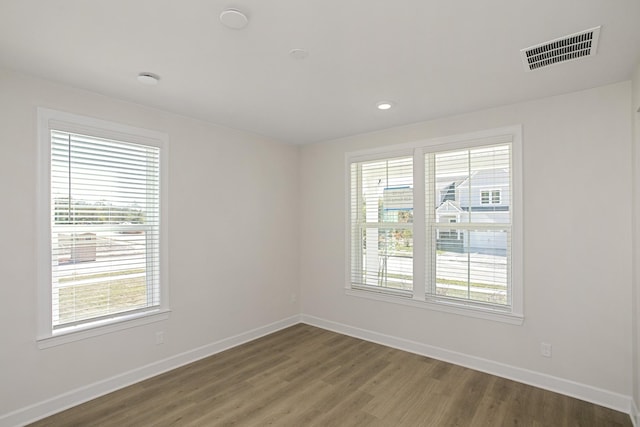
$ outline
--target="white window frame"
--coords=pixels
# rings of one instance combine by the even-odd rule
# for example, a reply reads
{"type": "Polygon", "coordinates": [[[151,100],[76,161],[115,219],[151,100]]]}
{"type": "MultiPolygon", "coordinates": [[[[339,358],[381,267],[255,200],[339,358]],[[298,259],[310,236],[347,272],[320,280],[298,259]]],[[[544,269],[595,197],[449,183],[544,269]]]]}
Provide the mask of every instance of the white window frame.
{"type": "Polygon", "coordinates": [[[524,322],[523,301],[523,199],[522,125],[518,125],[469,133],[353,152],[345,153],[345,204],[346,244],[345,293],[350,296],[359,297],[446,312],[466,316],[520,325],[524,322]],[[506,307],[495,307],[463,301],[454,301],[429,297],[426,291],[426,270],[433,267],[427,261],[426,222],[418,218],[425,218],[425,153],[497,145],[506,142],[511,143],[511,189],[510,193],[511,233],[511,248],[509,280],[510,292],[510,305],[506,307]],[[414,160],[414,212],[413,293],[409,295],[352,287],[351,282],[351,198],[350,165],[356,162],[395,157],[413,152],[414,160]]]}
{"type": "Polygon", "coordinates": [[[168,252],[168,168],[169,145],[168,135],[164,133],[55,110],[39,107],[37,111],[38,143],[37,213],[37,298],[37,333],[36,340],[40,349],[45,348],[168,319],[169,315],[168,252]],[[96,137],[160,147],[160,304],[156,308],[133,313],[125,313],[83,324],[54,330],[52,317],[51,224],[51,133],[52,129],[73,133],[88,135],[96,137]]]}

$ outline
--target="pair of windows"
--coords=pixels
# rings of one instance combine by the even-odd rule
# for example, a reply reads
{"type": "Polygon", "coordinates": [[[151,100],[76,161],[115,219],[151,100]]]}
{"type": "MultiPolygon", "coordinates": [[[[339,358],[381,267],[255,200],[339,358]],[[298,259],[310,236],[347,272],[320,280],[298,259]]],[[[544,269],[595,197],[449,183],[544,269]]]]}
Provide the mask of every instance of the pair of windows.
{"type": "Polygon", "coordinates": [[[404,299],[412,304],[421,303],[445,310],[519,323],[522,317],[521,234],[521,131],[516,127],[419,144],[413,144],[405,148],[392,147],[391,151],[379,150],[347,154],[349,189],[349,268],[347,288],[355,295],[366,295],[381,299],[404,299]]]}
{"type": "Polygon", "coordinates": [[[164,256],[165,235],[164,228],[166,202],[164,194],[166,172],[167,138],[164,134],[46,109],[39,109],[40,189],[47,194],[40,194],[40,278],[39,337],[41,346],[55,345],[57,338],[70,336],[72,332],[84,332],[134,321],[147,323],[151,318],[166,318],[168,302],[164,256]]]}

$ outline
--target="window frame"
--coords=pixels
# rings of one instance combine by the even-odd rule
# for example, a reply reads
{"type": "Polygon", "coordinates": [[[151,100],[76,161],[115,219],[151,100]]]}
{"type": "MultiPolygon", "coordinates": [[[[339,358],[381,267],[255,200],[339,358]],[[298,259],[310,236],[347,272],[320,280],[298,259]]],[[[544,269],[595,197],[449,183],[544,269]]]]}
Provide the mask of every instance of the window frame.
{"type": "Polygon", "coordinates": [[[37,332],[36,341],[41,349],[168,319],[169,315],[168,252],[168,175],[169,139],[166,133],[131,126],[99,119],[46,108],[37,107],[37,151],[38,171],[36,196],[37,234],[37,332]],[[160,151],[160,202],[159,249],[160,305],[151,309],[119,314],[78,325],[54,329],[52,314],[52,273],[51,256],[52,252],[51,225],[51,130],[56,130],[143,145],[158,147],[160,151]]]}
{"type": "Polygon", "coordinates": [[[346,233],[345,294],[352,296],[452,313],[465,316],[521,325],[524,321],[523,302],[524,285],[523,280],[523,216],[522,177],[523,173],[522,152],[522,125],[511,126],[401,144],[345,153],[345,215],[346,233]],[[419,161],[425,154],[501,144],[511,143],[511,225],[511,248],[509,276],[510,306],[498,307],[461,300],[455,301],[430,297],[427,291],[426,270],[430,268],[431,256],[427,257],[425,191],[425,161],[419,161]],[[425,236],[425,242],[418,243],[414,240],[413,266],[413,292],[409,295],[374,289],[363,289],[351,285],[352,240],[351,217],[351,163],[402,156],[412,152],[414,159],[413,187],[414,191],[414,239],[419,235],[425,236]]]}

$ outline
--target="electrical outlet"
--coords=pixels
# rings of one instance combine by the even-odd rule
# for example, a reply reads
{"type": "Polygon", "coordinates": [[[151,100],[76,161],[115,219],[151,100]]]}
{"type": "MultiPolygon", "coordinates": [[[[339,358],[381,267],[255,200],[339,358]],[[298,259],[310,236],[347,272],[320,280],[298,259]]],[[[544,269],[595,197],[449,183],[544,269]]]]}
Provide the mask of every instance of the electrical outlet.
{"type": "Polygon", "coordinates": [[[295,303],[297,300],[296,294],[294,293],[292,293],[290,297],[291,303],[295,303]]]}
{"type": "Polygon", "coordinates": [[[156,332],[156,345],[159,345],[164,343],[164,332],[162,331],[158,331],[160,332],[156,332]]]}
{"type": "Polygon", "coordinates": [[[544,357],[551,358],[552,356],[552,345],[548,343],[542,342],[540,347],[541,355],[544,357]]]}

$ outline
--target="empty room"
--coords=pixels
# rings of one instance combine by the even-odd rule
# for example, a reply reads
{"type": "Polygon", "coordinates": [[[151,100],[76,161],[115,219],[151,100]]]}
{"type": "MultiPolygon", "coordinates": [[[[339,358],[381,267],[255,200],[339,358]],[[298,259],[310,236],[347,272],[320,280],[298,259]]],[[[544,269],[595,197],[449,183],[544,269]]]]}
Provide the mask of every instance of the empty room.
{"type": "Polygon", "coordinates": [[[384,0],[204,0],[158,1],[0,0],[0,366],[0,427],[27,426],[640,426],[640,3],[636,0],[490,0],[486,1],[384,0]]]}

